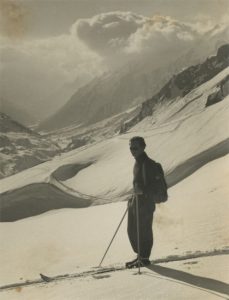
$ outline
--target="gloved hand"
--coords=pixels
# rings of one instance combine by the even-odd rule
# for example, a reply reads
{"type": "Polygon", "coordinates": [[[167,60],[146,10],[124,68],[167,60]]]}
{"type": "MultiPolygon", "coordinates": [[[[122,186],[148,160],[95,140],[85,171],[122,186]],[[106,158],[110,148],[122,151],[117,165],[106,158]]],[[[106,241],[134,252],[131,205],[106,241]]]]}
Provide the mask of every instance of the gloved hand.
{"type": "Polygon", "coordinates": [[[133,206],[134,196],[133,194],[128,200],[127,207],[128,205],[128,209],[129,208],[133,206]]]}

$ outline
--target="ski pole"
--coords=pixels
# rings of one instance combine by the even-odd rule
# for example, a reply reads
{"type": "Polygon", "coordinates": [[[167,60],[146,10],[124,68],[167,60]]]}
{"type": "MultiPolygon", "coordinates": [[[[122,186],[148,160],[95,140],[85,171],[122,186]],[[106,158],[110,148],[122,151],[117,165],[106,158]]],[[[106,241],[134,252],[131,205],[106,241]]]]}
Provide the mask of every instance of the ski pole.
{"type": "Polygon", "coordinates": [[[140,237],[139,222],[139,202],[138,195],[136,195],[136,210],[137,226],[137,239],[138,255],[137,257],[138,261],[138,274],[141,274],[140,269],[140,237]]]}
{"type": "Polygon", "coordinates": [[[128,210],[128,206],[127,209],[126,209],[124,214],[115,232],[109,245],[106,250],[106,251],[99,265],[99,267],[100,267],[110,247],[120,227],[123,221],[128,210]]]}

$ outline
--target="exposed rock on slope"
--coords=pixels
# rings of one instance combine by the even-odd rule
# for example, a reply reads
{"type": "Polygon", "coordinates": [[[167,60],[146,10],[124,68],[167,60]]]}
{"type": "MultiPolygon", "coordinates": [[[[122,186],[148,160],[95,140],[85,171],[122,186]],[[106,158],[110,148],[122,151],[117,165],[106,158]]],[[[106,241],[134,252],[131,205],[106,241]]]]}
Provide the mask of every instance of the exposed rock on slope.
{"type": "Polygon", "coordinates": [[[23,133],[21,132],[26,133],[38,136],[39,135],[28,128],[21,124],[13,120],[7,115],[4,113],[0,112],[0,132],[3,133],[14,132],[23,133]]]}
{"type": "Polygon", "coordinates": [[[0,167],[0,178],[11,175],[50,159],[55,155],[60,152],[59,147],[48,139],[46,137],[45,139],[38,134],[15,121],[5,114],[0,112],[0,156],[1,160],[0,167]]]}
{"type": "Polygon", "coordinates": [[[209,58],[203,63],[195,66],[191,66],[178,74],[173,76],[165,86],[155,95],[151,98],[142,103],[142,107],[138,115],[122,125],[120,132],[122,133],[127,131],[127,130],[135,125],[146,117],[151,116],[159,103],[167,102],[172,101],[178,97],[183,97],[189,93],[190,91],[204,83],[212,78],[229,65],[229,44],[226,44],[218,49],[217,55],[209,58]]]}
{"type": "Polygon", "coordinates": [[[73,125],[68,127],[51,132],[42,136],[46,136],[51,139],[60,146],[63,152],[67,152],[72,150],[83,146],[87,144],[97,143],[98,142],[111,137],[118,134],[120,129],[120,124],[132,118],[139,113],[141,107],[142,106],[138,105],[129,110],[123,112],[119,114],[115,115],[111,117],[87,126],[83,125],[79,126],[73,124],[73,125]]]}
{"type": "Polygon", "coordinates": [[[217,87],[218,87],[218,90],[215,92],[209,95],[206,104],[206,106],[209,106],[219,102],[223,100],[229,93],[229,74],[225,79],[220,82],[217,87]]]}

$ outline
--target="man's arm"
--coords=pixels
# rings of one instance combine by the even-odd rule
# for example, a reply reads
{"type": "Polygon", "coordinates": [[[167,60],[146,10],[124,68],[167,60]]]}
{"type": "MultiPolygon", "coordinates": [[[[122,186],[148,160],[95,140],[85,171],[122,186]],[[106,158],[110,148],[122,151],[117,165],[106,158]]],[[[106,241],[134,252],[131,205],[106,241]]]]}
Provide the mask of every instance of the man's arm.
{"type": "Polygon", "coordinates": [[[147,161],[143,163],[142,172],[144,187],[143,191],[147,194],[151,189],[152,191],[153,185],[153,181],[155,170],[154,164],[152,160],[152,162],[147,160],[147,161]]]}

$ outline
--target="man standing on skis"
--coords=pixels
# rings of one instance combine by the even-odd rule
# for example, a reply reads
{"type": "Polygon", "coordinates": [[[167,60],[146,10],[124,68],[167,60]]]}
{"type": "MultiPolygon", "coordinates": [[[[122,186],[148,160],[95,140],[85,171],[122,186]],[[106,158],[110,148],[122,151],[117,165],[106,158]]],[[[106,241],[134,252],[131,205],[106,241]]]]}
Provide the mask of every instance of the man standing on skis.
{"type": "Polygon", "coordinates": [[[155,210],[155,203],[152,197],[152,193],[149,193],[150,189],[150,178],[152,171],[152,161],[147,155],[144,150],[146,146],[144,139],[141,137],[137,136],[132,138],[129,143],[131,153],[135,159],[133,184],[133,196],[128,202],[128,228],[127,228],[129,240],[134,251],[138,256],[137,258],[132,261],[126,263],[126,268],[132,268],[140,266],[146,266],[150,264],[149,258],[153,244],[153,234],[152,230],[153,214],[155,210]],[[139,216],[138,223],[137,220],[137,210],[139,216]],[[139,245],[138,242],[138,229],[139,231],[139,245]],[[140,227],[137,229],[137,223],[140,227]],[[137,206],[137,201],[138,203],[138,209],[137,206]]]}

